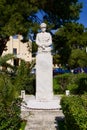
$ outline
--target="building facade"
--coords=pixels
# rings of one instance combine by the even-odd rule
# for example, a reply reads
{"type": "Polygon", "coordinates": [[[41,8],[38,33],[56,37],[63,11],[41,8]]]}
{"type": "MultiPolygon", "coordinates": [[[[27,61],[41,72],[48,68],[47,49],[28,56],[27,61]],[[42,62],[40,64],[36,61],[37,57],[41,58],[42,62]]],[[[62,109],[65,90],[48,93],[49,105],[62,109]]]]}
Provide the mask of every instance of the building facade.
{"type": "Polygon", "coordinates": [[[10,37],[8,43],[7,41],[5,52],[4,50],[2,56],[8,54],[14,54],[15,56],[15,58],[8,61],[8,63],[9,63],[14,66],[16,66],[20,65],[21,60],[25,60],[27,62],[31,62],[32,60],[32,45],[31,41],[25,42],[24,44],[21,40],[24,38],[20,35],[16,35],[18,36],[15,38],[11,36],[10,37]]]}

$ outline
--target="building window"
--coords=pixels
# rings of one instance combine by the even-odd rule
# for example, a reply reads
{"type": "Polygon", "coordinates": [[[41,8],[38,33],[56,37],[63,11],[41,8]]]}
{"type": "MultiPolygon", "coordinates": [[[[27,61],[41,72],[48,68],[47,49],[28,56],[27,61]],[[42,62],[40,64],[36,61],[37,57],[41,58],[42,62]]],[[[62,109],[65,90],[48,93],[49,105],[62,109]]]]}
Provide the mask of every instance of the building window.
{"type": "Polygon", "coordinates": [[[14,59],[14,64],[13,62],[14,66],[19,66],[19,59],[17,58],[18,59],[14,59]]]}
{"type": "Polygon", "coordinates": [[[13,48],[13,54],[16,55],[17,55],[17,48],[13,48]]]}

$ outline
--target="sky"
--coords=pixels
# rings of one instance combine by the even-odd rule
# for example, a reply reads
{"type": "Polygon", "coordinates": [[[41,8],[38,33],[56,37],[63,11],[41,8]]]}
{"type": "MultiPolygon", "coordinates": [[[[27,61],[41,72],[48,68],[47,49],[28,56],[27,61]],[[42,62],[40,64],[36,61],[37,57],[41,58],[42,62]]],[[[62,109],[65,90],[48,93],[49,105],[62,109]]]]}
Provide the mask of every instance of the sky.
{"type": "MultiPolygon", "coordinates": [[[[87,0],[80,0],[78,1],[83,3],[82,13],[81,11],[80,15],[80,19],[77,21],[82,24],[87,28],[87,0]]],[[[42,10],[42,13],[40,12],[37,13],[41,20],[42,15],[44,15],[44,12],[42,10]]]]}
{"type": "Polygon", "coordinates": [[[78,1],[83,2],[83,8],[81,13],[80,14],[80,18],[78,22],[82,24],[87,28],[87,0],[80,0],[78,1]]]}

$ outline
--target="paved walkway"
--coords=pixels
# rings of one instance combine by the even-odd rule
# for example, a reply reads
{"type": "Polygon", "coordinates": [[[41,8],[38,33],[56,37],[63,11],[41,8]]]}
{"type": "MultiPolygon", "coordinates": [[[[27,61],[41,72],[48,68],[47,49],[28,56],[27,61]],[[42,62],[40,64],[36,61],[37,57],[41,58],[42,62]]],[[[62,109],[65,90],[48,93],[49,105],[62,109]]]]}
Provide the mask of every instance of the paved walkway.
{"type": "Polygon", "coordinates": [[[30,110],[28,111],[22,111],[22,118],[26,120],[27,120],[27,124],[25,128],[25,130],[59,130],[58,125],[58,120],[62,120],[64,117],[64,116],[61,110],[30,110]]]}

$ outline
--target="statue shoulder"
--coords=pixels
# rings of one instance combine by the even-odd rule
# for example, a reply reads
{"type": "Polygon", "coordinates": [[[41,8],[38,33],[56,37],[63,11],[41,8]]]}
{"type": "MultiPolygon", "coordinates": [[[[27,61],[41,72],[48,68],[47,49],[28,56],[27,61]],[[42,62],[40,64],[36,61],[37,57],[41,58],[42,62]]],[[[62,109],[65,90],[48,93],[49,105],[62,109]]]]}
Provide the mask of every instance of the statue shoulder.
{"type": "Polygon", "coordinates": [[[39,32],[39,34],[38,32],[36,36],[40,36],[41,34],[41,32],[39,32]]]}
{"type": "Polygon", "coordinates": [[[48,32],[44,32],[48,35],[52,35],[48,32]]]}
{"type": "Polygon", "coordinates": [[[40,34],[38,32],[36,35],[36,40],[38,38],[40,34]]]}

